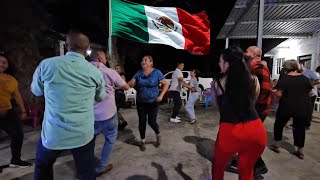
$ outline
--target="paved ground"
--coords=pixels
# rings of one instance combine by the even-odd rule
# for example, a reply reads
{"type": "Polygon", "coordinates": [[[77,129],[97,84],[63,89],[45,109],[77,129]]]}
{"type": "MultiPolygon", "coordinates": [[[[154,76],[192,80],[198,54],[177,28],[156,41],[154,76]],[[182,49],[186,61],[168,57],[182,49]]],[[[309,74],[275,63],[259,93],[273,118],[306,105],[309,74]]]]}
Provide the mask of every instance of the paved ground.
{"type": "MultiPolygon", "coordinates": [[[[97,179],[120,180],[206,180],[211,174],[211,160],[213,156],[213,149],[218,129],[218,120],[219,116],[216,110],[211,107],[207,110],[202,106],[197,106],[196,111],[198,120],[196,124],[192,125],[187,122],[185,118],[185,112],[182,110],[181,116],[184,120],[178,124],[170,123],[168,119],[171,109],[166,105],[162,105],[159,113],[158,120],[161,129],[162,143],[159,148],[154,147],[155,136],[151,128],[147,127],[147,143],[145,152],[141,152],[138,147],[134,145],[134,138],[139,137],[136,108],[121,110],[122,114],[129,123],[126,129],[120,133],[112,154],[111,161],[115,167],[111,172],[100,177],[97,179]]],[[[305,149],[305,159],[301,160],[289,153],[294,150],[291,130],[285,128],[284,133],[283,149],[279,155],[266,148],[264,152],[263,157],[270,171],[263,178],[267,180],[316,180],[320,179],[320,154],[318,153],[320,148],[320,119],[315,118],[310,131],[307,131],[305,149]]],[[[17,179],[22,180],[32,180],[33,167],[22,169],[13,169],[7,167],[10,159],[10,148],[8,139],[3,139],[0,144],[0,168],[4,169],[0,176],[1,180],[17,179]]],[[[74,165],[72,157],[67,151],[63,156],[58,159],[54,167],[55,179],[67,180],[74,179],[74,165]]],[[[22,157],[31,161],[35,159],[35,149],[39,136],[39,130],[26,132],[25,135],[22,157]]],[[[272,136],[274,117],[274,113],[271,112],[265,123],[268,130],[268,144],[273,143],[272,136]]],[[[103,143],[103,137],[99,136],[96,142],[96,154],[98,157],[103,143]]],[[[225,172],[225,180],[235,180],[239,178],[236,173],[229,172],[225,172]]],[[[315,113],[315,116],[320,117],[320,113],[315,113]]],[[[25,127],[26,131],[31,128],[25,127]]]]}

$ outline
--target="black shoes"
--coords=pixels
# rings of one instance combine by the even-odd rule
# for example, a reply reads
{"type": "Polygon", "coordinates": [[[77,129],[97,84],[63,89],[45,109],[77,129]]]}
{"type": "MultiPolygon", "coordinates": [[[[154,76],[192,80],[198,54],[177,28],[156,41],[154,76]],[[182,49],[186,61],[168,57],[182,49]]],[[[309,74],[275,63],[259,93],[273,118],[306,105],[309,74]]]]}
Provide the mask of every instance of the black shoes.
{"type": "Polygon", "coordinates": [[[230,163],[230,167],[235,168],[239,167],[238,166],[238,161],[237,157],[232,157],[232,159],[230,163]]]}
{"type": "Polygon", "coordinates": [[[141,151],[145,151],[146,149],[144,141],[143,143],[142,141],[139,147],[141,151]]]}
{"type": "Polygon", "coordinates": [[[156,137],[157,141],[156,141],[155,146],[157,149],[160,145],[161,141],[161,137],[158,135],[156,137]]]}
{"type": "Polygon", "coordinates": [[[265,166],[262,166],[255,168],[255,172],[253,173],[258,174],[266,174],[268,172],[268,168],[264,165],[265,166]]]}
{"type": "Polygon", "coordinates": [[[20,161],[11,161],[10,165],[9,166],[9,167],[16,168],[23,168],[30,167],[32,164],[26,161],[18,160],[20,161]]]}

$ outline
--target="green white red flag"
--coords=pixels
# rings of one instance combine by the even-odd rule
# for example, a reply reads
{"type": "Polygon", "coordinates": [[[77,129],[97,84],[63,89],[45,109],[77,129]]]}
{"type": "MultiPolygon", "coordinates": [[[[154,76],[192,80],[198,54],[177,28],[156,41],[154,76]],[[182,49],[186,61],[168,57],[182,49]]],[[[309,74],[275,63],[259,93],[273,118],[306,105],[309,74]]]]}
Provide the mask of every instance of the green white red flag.
{"type": "Polygon", "coordinates": [[[131,2],[127,0],[111,0],[111,21],[112,19],[111,28],[111,35],[113,35],[132,40],[144,43],[169,45],[177,49],[183,49],[197,55],[205,55],[210,53],[210,23],[205,11],[197,14],[191,14],[179,8],[171,7],[159,7],[147,6],[131,2]]]}

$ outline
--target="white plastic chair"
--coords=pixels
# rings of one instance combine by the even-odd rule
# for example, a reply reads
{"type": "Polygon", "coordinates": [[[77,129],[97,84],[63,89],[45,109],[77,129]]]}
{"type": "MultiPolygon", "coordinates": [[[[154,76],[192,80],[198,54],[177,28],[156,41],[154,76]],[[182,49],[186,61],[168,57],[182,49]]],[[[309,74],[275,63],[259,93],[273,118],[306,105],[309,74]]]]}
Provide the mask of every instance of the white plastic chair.
{"type": "Polygon", "coordinates": [[[129,88],[129,90],[125,90],[125,95],[126,101],[131,101],[135,104],[133,105],[136,105],[136,90],[133,88],[129,88]]]}
{"type": "Polygon", "coordinates": [[[184,106],[187,102],[188,98],[188,93],[186,89],[182,88],[180,94],[182,101],[182,102],[184,106]]]}
{"type": "Polygon", "coordinates": [[[202,90],[199,86],[198,90],[199,94],[199,99],[198,99],[200,102],[203,101],[203,94],[204,90],[203,92],[202,90]]]}

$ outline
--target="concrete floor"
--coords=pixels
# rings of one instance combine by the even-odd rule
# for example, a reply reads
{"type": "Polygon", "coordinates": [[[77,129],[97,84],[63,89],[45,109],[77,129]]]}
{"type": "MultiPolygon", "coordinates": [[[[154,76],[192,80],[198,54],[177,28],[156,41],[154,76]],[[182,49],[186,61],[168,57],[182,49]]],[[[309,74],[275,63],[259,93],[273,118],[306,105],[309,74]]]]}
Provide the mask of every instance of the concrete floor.
{"type": "MultiPolygon", "coordinates": [[[[137,113],[135,108],[121,110],[122,114],[129,124],[124,131],[120,132],[111,157],[111,162],[115,168],[111,171],[97,179],[118,180],[207,180],[211,175],[211,160],[213,156],[213,149],[218,129],[218,122],[219,116],[216,110],[211,107],[207,110],[202,106],[197,106],[196,111],[198,122],[192,125],[187,122],[184,110],[181,110],[182,122],[177,124],[169,122],[168,119],[171,109],[166,105],[162,105],[158,116],[158,120],[162,137],[162,145],[158,148],[154,147],[155,137],[152,129],[148,126],[147,129],[147,143],[145,152],[141,152],[138,147],[134,145],[134,139],[139,138],[137,113]]],[[[320,180],[320,154],[318,153],[320,148],[320,119],[314,118],[312,125],[311,130],[307,131],[305,147],[305,159],[301,160],[289,153],[294,151],[292,134],[291,130],[285,128],[284,133],[283,149],[279,155],[266,148],[263,154],[263,157],[269,169],[268,173],[263,176],[265,180],[320,180]]],[[[32,179],[33,173],[33,167],[22,169],[18,169],[8,168],[8,164],[11,157],[9,139],[0,140],[0,168],[4,169],[0,176],[1,180],[17,179],[22,180],[28,180],[32,179]]],[[[74,179],[75,170],[72,156],[67,151],[63,156],[59,158],[55,164],[54,169],[55,179],[64,180],[69,180],[74,179]]],[[[38,141],[40,130],[26,132],[24,142],[22,154],[22,158],[33,162],[35,157],[36,143],[38,141]]],[[[268,145],[272,144],[274,115],[272,111],[265,122],[268,132],[268,145]]],[[[103,143],[103,136],[98,136],[96,143],[96,154],[98,157],[103,143]]],[[[235,180],[239,178],[236,173],[225,171],[225,180],[235,180]]],[[[319,112],[314,115],[320,117],[319,112]]],[[[31,128],[25,126],[26,131],[31,128]]]]}

